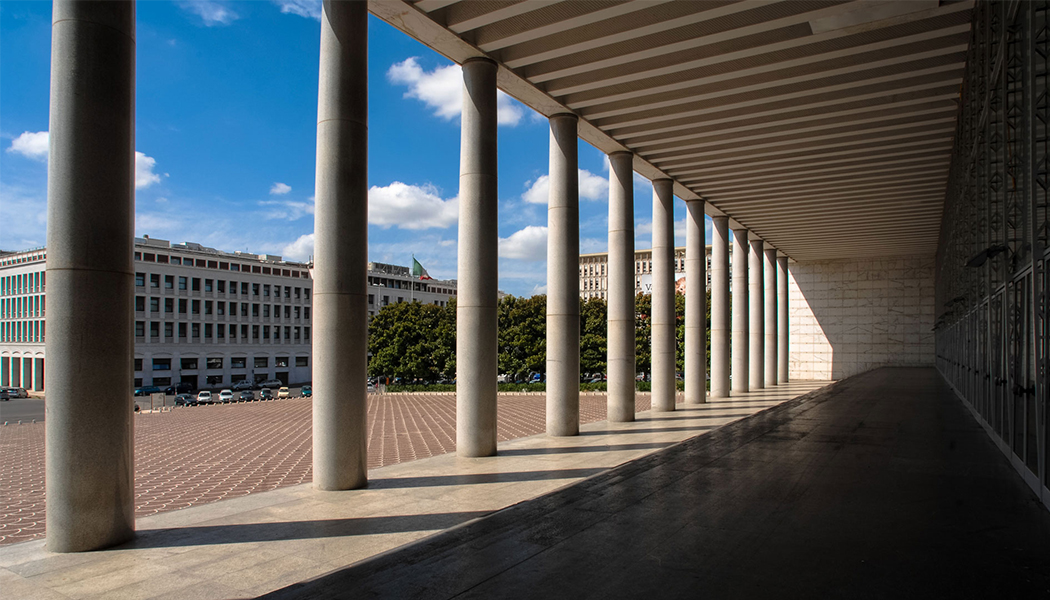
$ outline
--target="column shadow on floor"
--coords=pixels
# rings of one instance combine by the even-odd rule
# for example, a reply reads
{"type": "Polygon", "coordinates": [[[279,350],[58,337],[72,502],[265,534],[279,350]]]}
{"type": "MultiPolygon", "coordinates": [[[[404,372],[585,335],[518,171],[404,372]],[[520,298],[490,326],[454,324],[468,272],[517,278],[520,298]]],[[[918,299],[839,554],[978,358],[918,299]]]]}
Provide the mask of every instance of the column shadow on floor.
{"type": "Polygon", "coordinates": [[[655,442],[653,443],[645,443],[610,445],[570,447],[535,448],[502,450],[498,451],[498,456],[525,456],[581,453],[660,449],[670,446],[674,442],[667,442],[661,443],[655,442]]]}
{"type": "MultiPolygon", "coordinates": [[[[689,431],[698,433],[718,428],[718,426],[708,425],[704,426],[686,427],[668,427],[656,429],[634,429],[612,430],[600,430],[579,432],[579,436],[591,436],[631,434],[657,433],[679,431],[689,431]]],[[[641,420],[634,422],[645,422],[641,420]]]]}
{"type": "Polygon", "coordinates": [[[193,526],[141,531],[133,542],[112,548],[116,550],[193,546],[290,540],[358,536],[437,530],[443,530],[489,514],[491,511],[466,512],[337,519],[220,525],[193,526]]]}
{"type": "Polygon", "coordinates": [[[369,481],[368,489],[391,489],[467,485],[550,480],[588,477],[607,470],[603,468],[572,469],[508,472],[485,473],[439,476],[407,477],[375,479],[369,481]]]}

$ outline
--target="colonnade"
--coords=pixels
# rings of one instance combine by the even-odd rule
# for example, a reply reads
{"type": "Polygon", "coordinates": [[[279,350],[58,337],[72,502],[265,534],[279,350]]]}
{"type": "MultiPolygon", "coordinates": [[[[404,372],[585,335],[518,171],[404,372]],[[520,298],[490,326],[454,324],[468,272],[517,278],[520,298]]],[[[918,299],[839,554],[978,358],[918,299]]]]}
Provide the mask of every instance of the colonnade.
{"type": "MultiPolygon", "coordinates": [[[[48,289],[47,547],[54,552],[100,549],[128,540],[134,532],[132,412],[131,408],[134,175],[135,3],[102,3],[56,0],[53,21],[48,221],[48,289]],[[83,389],[105,389],[108,394],[82,395],[83,389]]],[[[322,11],[317,134],[314,289],[313,444],[314,486],[324,490],[347,490],[367,486],[366,434],[367,262],[367,3],[324,2],[322,11]]],[[[498,237],[496,63],[484,57],[464,61],[460,185],[457,327],[457,453],[467,458],[496,454],[498,237]]],[[[730,292],[729,218],[713,217],[711,360],[711,398],[720,398],[787,381],[787,261],[745,229],[733,228],[732,296],[730,292]]],[[[555,437],[579,433],[579,206],[576,114],[550,116],[550,193],[548,211],[547,433],[555,437]]],[[[633,154],[622,151],[610,153],[608,332],[608,420],[633,421],[635,416],[635,308],[633,154]]],[[[653,181],[653,411],[675,410],[676,380],[673,180],[653,181]]],[[[687,201],[686,230],[685,403],[706,403],[705,202],[687,201]]]]}

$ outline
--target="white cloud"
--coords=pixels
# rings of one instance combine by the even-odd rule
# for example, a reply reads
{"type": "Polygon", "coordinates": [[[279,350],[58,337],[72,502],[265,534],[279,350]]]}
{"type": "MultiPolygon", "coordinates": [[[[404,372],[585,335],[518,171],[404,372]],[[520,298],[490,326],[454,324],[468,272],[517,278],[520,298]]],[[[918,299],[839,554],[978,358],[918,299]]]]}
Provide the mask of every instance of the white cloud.
{"type": "MultiPolygon", "coordinates": [[[[401,62],[392,65],[387,72],[387,77],[391,83],[408,86],[409,90],[405,93],[405,97],[418,99],[434,110],[435,114],[443,119],[450,120],[459,116],[462,111],[462,77],[460,65],[437,66],[433,71],[427,72],[418,63],[416,57],[411,57],[401,62]]],[[[524,117],[524,111],[514,100],[501,91],[497,91],[497,122],[502,125],[516,125],[524,117]]]]}
{"type": "Polygon", "coordinates": [[[401,229],[417,230],[421,229],[450,227],[458,221],[458,198],[442,199],[437,188],[429,184],[421,186],[410,185],[395,181],[384,187],[374,186],[369,189],[369,223],[385,227],[395,226],[401,229]]]}
{"type": "Polygon", "coordinates": [[[0,181],[0,223],[5,223],[4,227],[0,227],[0,250],[20,250],[46,245],[47,204],[46,199],[46,178],[42,177],[29,181],[14,183],[10,181],[0,181]]]}
{"type": "Polygon", "coordinates": [[[312,196],[305,201],[289,200],[275,200],[259,201],[260,206],[269,207],[263,213],[263,218],[274,220],[283,220],[294,221],[309,215],[314,214],[315,208],[312,196]]]}
{"type": "Polygon", "coordinates": [[[541,261],[546,260],[548,228],[544,226],[528,226],[516,232],[507,238],[499,238],[499,251],[500,258],[508,258],[532,261],[541,261]]]}
{"type": "Polygon", "coordinates": [[[281,253],[283,257],[293,260],[303,262],[307,261],[314,253],[314,243],[315,235],[311,233],[301,236],[293,242],[283,247],[281,253]]]}
{"type": "Polygon", "coordinates": [[[270,195],[282,195],[286,194],[290,192],[292,188],[288,185],[280,182],[275,182],[271,188],[269,192],[270,195]]]}
{"type": "Polygon", "coordinates": [[[148,235],[156,237],[165,237],[171,234],[180,234],[189,230],[189,224],[183,216],[160,212],[137,212],[135,216],[135,231],[137,236],[148,235]]]}
{"type": "Polygon", "coordinates": [[[541,285],[536,285],[532,288],[531,295],[543,295],[547,294],[547,287],[546,283],[541,285]]]}
{"type": "Polygon", "coordinates": [[[161,182],[161,176],[153,171],[157,161],[141,152],[135,151],[135,189],[144,189],[155,183],[161,182]]]}
{"type": "Polygon", "coordinates": [[[231,9],[227,3],[219,0],[181,0],[177,3],[180,8],[198,16],[201,18],[205,26],[227,25],[240,17],[231,9]]]}
{"type": "MultiPolygon", "coordinates": [[[[579,197],[584,200],[603,200],[608,198],[608,179],[594,174],[584,169],[578,169],[579,197]]],[[[522,196],[523,202],[534,204],[547,204],[549,196],[549,175],[542,175],[535,180],[525,184],[529,186],[522,196]]]]}
{"type": "Polygon", "coordinates": [[[13,140],[7,151],[11,153],[21,154],[29,158],[46,162],[49,148],[49,138],[48,131],[34,132],[25,131],[13,140]]]}
{"type": "Polygon", "coordinates": [[[274,0],[274,3],[279,7],[281,12],[285,14],[294,14],[306,18],[310,18],[320,20],[322,15],[322,4],[321,0],[274,0]]]}

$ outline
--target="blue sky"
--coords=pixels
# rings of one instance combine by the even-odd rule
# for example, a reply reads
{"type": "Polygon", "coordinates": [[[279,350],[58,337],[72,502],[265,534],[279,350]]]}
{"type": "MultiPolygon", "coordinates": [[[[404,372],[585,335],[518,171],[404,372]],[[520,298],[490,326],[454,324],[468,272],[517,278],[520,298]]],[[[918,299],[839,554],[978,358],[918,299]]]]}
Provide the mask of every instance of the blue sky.
{"type": "MultiPolygon", "coordinates": [[[[226,251],[242,250],[270,253],[305,262],[312,253],[313,209],[320,1],[277,0],[270,2],[139,2],[137,10],[136,182],[136,234],[175,241],[194,241],[226,251]]],[[[413,253],[435,278],[456,278],[460,74],[452,62],[379,20],[369,18],[369,111],[370,260],[410,266],[413,253]]],[[[45,245],[46,185],[51,6],[50,2],[0,2],[0,229],[0,249],[15,250],[45,245]]],[[[499,182],[500,289],[524,297],[544,291],[546,234],[545,177],[548,165],[548,128],[546,119],[509,97],[500,97],[499,182]]],[[[603,154],[581,140],[581,252],[598,252],[607,250],[607,166],[603,154]]],[[[636,248],[649,248],[652,202],[649,181],[635,176],[636,248]]],[[[684,244],[685,203],[675,200],[677,244],[684,244]]]]}

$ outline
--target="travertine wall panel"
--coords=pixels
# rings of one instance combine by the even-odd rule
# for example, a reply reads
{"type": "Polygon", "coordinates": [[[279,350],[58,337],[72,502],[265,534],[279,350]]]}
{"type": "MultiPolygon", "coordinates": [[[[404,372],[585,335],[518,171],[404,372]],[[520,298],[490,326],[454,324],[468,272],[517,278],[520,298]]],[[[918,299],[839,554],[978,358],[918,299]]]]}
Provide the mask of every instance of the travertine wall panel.
{"type": "Polygon", "coordinates": [[[790,379],[839,379],[881,366],[932,366],[934,359],[934,257],[909,257],[905,258],[846,260],[794,263],[789,266],[790,320],[790,379]]]}

